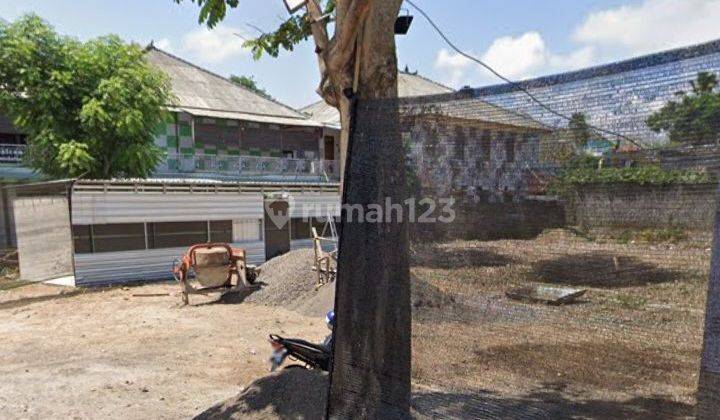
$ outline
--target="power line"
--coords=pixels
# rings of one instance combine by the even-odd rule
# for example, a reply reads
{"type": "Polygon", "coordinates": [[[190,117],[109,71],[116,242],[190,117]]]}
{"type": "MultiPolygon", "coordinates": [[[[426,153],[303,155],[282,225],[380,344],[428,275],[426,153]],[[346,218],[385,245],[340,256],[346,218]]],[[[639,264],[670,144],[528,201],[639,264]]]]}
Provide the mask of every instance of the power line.
{"type": "MultiPolygon", "coordinates": [[[[440,36],[449,47],[457,53],[466,58],[480,65],[497,77],[525,94],[542,108],[556,116],[560,117],[568,121],[572,121],[572,117],[566,115],[554,109],[539,99],[533,94],[519,83],[512,80],[502,75],[488,64],[464,51],[455,45],[443,31],[424,10],[417,5],[411,0],[404,1],[418,11],[428,22],[440,36]]],[[[625,140],[642,149],[644,147],[634,140],[623,134],[607,129],[588,124],[588,127],[596,131],[614,136],[620,139],[625,140]]]]}

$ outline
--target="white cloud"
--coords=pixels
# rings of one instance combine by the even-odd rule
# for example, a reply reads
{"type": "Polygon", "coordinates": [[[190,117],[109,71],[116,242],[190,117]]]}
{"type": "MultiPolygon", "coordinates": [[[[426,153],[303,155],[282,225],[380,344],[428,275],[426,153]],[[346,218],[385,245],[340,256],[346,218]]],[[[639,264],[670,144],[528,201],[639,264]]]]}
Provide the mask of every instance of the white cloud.
{"type": "Polygon", "coordinates": [[[247,49],[243,47],[243,39],[237,36],[241,31],[234,28],[222,25],[219,25],[211,30],[205,27],[197,29],[187,34],[183,38],[183,50],[188,52],[202,61],[210,63],[219,63],[248,53],[247,49]]]}
{"type": "MultiPolygon", "coordinates": [[[[571,70],[590,65],[595,57],[594,49],[590,47],[584,47],[567,54],[555,54],[549,50],[541,34],[535,31],[531,31],[515,37],[509,36],[501,37],[494,40],[486,51],[478,57],[502,75],[513,80],[519,80],[540,75],[549,72],[571,70]]],[[[483,68],[458,54],[452,53],[442,48],[438,53],[435,62],[436,69],[445,74],[444,82],[457,87],[466,84],[489,83],[501,83],[502,81],[483,68]]]]}
{"type": "Polygon", "coordinates": [[[527,77],[539,69],[547,65],[549,54],[542,36],[537,32],[528,32],[517,37],[507,36],[495,39],[487,50],[482,56],[482,60],[501,74],[512,79],[519,79],[527,77]]]}
{"type": "Polygon", "coordinates": [[[574,40],[580,43],[602,47],[615,54],[630,54],[635,55],[697,43],[720,37],[720,0],[644,0],[641,4],[627,5],[590,14],[574,33],[574,40]]]}
{"type": "Polygon", "coordinates": [[[170,40],[166,38],[162,38],[154,42],[154,44],[157,48],[167,52],[171,53],[173,52],[173,48],[172,44],[170,40]]]}
{"type": "Polygon", "coordinates": [[[446,49],[441,49],[438,53],[435,60],[435,68],[442,72],[445,76],[443,81],[448,84],[456,86],[464,85],[469,83],[468,72],[474,64],[473,62],[457,53],[451,52],[446,49]]]}
{"type": "MultiPolygon", "coordinates": [[[[720,38],[720,0],[644,0],[636,4],[631,4],[590,13],[578,26],[571,37],[576,46],[569,53],[556,53],[549,48],[539,31],[532,31],[516,36],[505,36],[496,38],[479,58],[510,79],[517,80],[558,72],[567,71],[677,47],[685,46],[720,38]]],[[[443,81],[454,86],[499,83],[498,79],[482,68],[459,55],[444,49],[438,52],[434,67],[445,76],[443,81]]]]}

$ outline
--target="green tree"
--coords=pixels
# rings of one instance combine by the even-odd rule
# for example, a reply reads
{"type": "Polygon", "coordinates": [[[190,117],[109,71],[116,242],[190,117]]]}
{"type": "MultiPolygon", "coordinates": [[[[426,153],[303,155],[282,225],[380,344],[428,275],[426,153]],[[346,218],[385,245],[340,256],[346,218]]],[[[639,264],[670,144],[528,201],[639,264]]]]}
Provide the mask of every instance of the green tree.
{"type": "Polygon", "coordinates": [[[162,153],[153,143],[153,132],[164,115],[164,107],[171,102],[170,86],[165,75],[153,69],[144,61],[142,48],[126,44],[114,35],[83,42],[58,34],[36,15],[28,15],[7,26],[0,26],[0,106],[27,135],[29,148],[26,159],[29,165],[47,175],[55,177],[74,177],[83,175],[87,177],[106,178],[119,176],[142,177],[149,175],[162,157],[162,153]]]}
{"type": "Polygon", "coordinates": [[[572,114],[568,127],[571,139],[577,151],[578,150],[583,150],[587,145],[591,137],[591,132],[589,124],[587,122],[585,114],[580,112],[572,114]]]}
{"type": "Polygon", "coordinates": [[[677,92],[678,99],[669,102],[658,111],[651,115],[647,120],[648,126],[655,132],[667,132],[671,142],[691,145],[716,144],[720,143],[720,93],[715,91],[718,84],[717,75],[701,71],[695,81],[691,82],[691,93],[677,92]]]}
{"type": "Polygon", "coordinates": [[[274,98],[264,89],[259,86],[257,82],[253,76],[244,76],[231,75],[230,78],[231,81],[236,84],[244,87],[254,92],[267,99],[274,100],[274,98]]]}

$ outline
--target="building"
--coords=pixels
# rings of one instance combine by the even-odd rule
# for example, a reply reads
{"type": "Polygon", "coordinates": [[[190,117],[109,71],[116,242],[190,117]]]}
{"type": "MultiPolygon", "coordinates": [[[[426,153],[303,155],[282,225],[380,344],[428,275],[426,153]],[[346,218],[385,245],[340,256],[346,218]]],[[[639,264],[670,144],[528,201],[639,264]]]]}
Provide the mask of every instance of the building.
{"type": "MultiPolygon", "coordinates": [[[[402,135],[409,149],[409,156],[424,194],[439,197],[459,196],[479,200],[500,201],[524,193],[531,177],[530,168],[537,169],[540,165],[539,152],[541,136],[552,131],[549,127],[521,113],[512,111],[473,97],[472,91],[464,91],[455,93],[449,88],[415,74],[400,71],[398,79],[402,135]]],[[[301,110],[325,125],[325,137],[332,137],[336,144],[339,137],[340,122],[337,110],[320,101],[301,110]]]]}
{"type": "Polygon", "coordinates": [[[540,149],[543,137],[552,133],[552,129],[525,115],[499,107],[473,97],[472,92],[462,91],[455,94],[406,99],[401,101],[401,129],[404,141],[409,149],[409,159],[419,182],[423,196],[452,197],[471,202],[498,202],[517,200],[529,194],[528,190],[543,168],[540,149]]]}
{"type": "MultiPolygon", "coordinates": [[[[569,116],[577,112],[585,113],[588,123],[626,136],[645,146],[662,144],[667,141],[665,135],[651,131],[646,124],[647,118],[675,97],[677,91],[690,91],[690,82],[696,79],[699,72],[720,73],[720,39],[710,42],[648,55],[605,65],[523,81],[516,84],[504,84],[479,88],[474,91],[477,97],[504,108],[524,113],[550,127],[562,128],[567,126],[567,121],[539,105],[521,90],[526,90],[556,111],[569,116]]],[[[608,140],[616,141],[613,135],[608,140]]]]}
{"type": "MultiPolygon", "coordinates": [[[[166,119],[156,129],[155,142],[165,153],[166,157],[156,169],[154,176],[254,181],[332,182],[340,179],[335,159],[324,160],[326,146],[332,150],[336,146],[323,138],[323,124],[288,106],[266,98],[227,79],[158,49],[151,44],[146,51],[146,59],[153,66],[168,75],[177,103],[169,104],[166,119]]],[[[0,178],[23,179],[40,177],[21,165],[21,157],[25,150],[24,137],[4,118],[0,117],[0,178]]]]}
{"type": "Polygon", "coordinates": [[[322,182],[337,180],[338,175],[334,159],[325,160],[325,147],[332,149],[334,145],[324,141],[322,124],[287,106],[262,96],[248,89],[150,45],[145,55],[149,63],[169,76],[177,102],[170,107],[168,119],[157,129],[156,145],[165,151],[167,158],[156,170],[156,175],[164,177],[195,177],[231,180],[244,180],[322,182]]]}
{"type": "Polygon", "coordinates": [[[155,133],[155,142],[167,156],[150,179],[76,180],[41,182],[8,186],[1,189],[4,198],[0,217],[6,245],[18,247],[21,279],[32,281],[50,281],[67,285],[87,286],[167,279],[173,262],[193,244],[211,241],[226,242],[247,250],[250,263],[257,264],[292,249],[312,246],[311,227],[323,228],[326,219],[338,217],[340,200],[338,177],[334,162],[324,161],[323,125],[287,106],[259,95],[226,79],[151,46],[146,51],[147,62],[169,75],[176,102],[168,106],[167,116],[155,133]],[[286,210],[279,222],[267,203],[281,202],[286,210]]]}
{"type": "MultiPolygon", "coordinates": [[[[333,153],[330,153],[330,148],[326,146],[326,158],[331,157],[336,158],[339,154],[340,122],[340,115],[337,109],[320,100],[299,110],[304,114],[323,125],[325,144],[329,145],[332,142],[335,146],[333,153]]],[[[404,98],[453,93],[452,89],[417,74],[406,71],[400,71],[398,74],[398,96],[404,98]]]]}
{"type": "Polygon", "coordinates": [[[12,194],[21,279],[31,281],[45,281],[74,286],[93,286],[170,279],[172,265],[193,243],[224,242],[246,250],[249,263],[256,264],[293,249],[311,246],[310,229],[313,225],[321,229],[324,217],[339,215],[339,184],[276,183],[268,182],[238,182],[192,179],[146,179],[142,180],[66,180],[20,185],[6,188],[12,194]],[[281,203],[288,209],[280,215],[273,213],[274,203],[281,203]]]}

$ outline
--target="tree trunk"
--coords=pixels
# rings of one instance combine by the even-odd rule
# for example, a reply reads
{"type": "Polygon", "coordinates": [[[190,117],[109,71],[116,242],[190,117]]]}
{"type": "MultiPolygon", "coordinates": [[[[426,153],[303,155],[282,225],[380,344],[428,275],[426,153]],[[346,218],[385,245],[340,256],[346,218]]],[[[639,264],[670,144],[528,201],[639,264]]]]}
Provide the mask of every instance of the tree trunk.
{"type": "Polygon", "coordinates": [[[698,391],[697,418],[702,420],[707,419],[716,419],[720,410],[720,200],[720,189],[718,195],[718,208],[716,212],[712,260],[706,305],[706,312],[704,342],[698,391]]]}
{"type": "Polygon", "coordinates": [[[349,141],[341,150],[347,150],[343,196],[344,207],[340,235],[340,248],[335,309],[337,316],[335,331],[334,359],[328,408],[329,418],[407,418],[410,410],[411,329],[410,288],[408,254],[407,220],[396,218],[388,221],[384,212],[381,222],[359,221],[356,213],[348,214],[348,206],[362,206],[366,215],[373,205],[380,205],[385,210],[387,200],[404,206],[406,192],[404,174],[404,149],[400,138],[397,102],[397,64],[395,51],[394,24],[402,0],[383,0],[373,2],[361,32],[358,52],[359,66],[344,69],[344,73],[334,75],[335,80],[343,82],[334,86],[345,86],[357,76],[355,87],[357,102],[354,111],[348,98],[338,100],[343,128],[349,141]]]}

